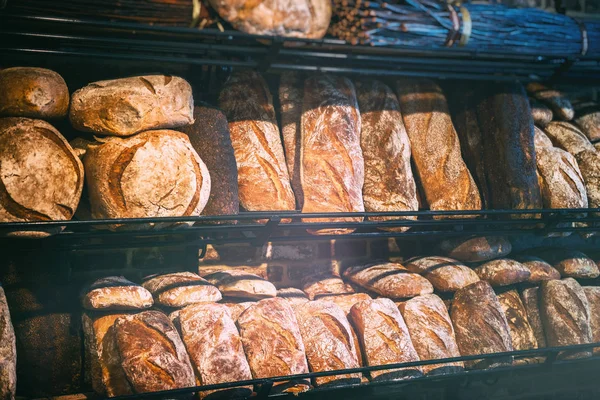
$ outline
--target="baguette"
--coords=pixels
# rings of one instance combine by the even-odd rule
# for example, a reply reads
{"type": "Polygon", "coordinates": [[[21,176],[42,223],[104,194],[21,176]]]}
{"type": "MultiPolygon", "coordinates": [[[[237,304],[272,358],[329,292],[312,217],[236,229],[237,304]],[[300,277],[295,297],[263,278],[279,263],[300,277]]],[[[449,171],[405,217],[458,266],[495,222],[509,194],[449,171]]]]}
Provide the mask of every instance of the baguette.
{"type": "Polygon", "coordinates": [[[531,96],[550,107],[554,113],[559,119],[569,121],[573,119],[574,115],[574,110],[571,103],[563,94],[540,83],[532,82],[527,85],[527,90],[531,96]]]}
{"type": "Polygon", "coordinates": [[[531,274],[530,270],[517,261],[510,259],[503,258],[489,261],[475,268],[475,270],[480,279],[488,282],[493,286],[506,286],[526,281],[530,278],[531,274]]]}
{"type": "Polygon", "coordinates": [[[0,285],[0,399],[5,399],[9,400],[15,398],[17,377],[16,372],[17,357],[16,350],[16,339],[6,298],[3,288],[0,285]]]}
{"type": "Polygon", "coordinates": [[[431,256],[427,257],[418,257],[406,261],[405,266],[411,272],[420,274],[430,281],[435,290],[442,292],[454,292],[475,282],[480,280],[477,274],[470,268],[458,261],[447,257],[431,256]]]}
{"type": "Polygon", "coordinates": [[[147,289],[128,280],[121,276],[112,276],[97,280],[90,285],[84,292],[83,301],[83,307],[88,310],[140,310],[150,308],[153,304],[152,294],[147,289]]]}
{"type": "Polygon", "coordinates": [[[152,294],[157,304],[168,307],[184,307],[191,304],[206,302],[219,302],[222,298],[221,294],[217,288],[195,273],[187,272],[179,272],[177,273],[166,274],[148,277],[141,285],[152,294]]]}
{"type": "Polygon", "coordinates": [[[536,339],[539,348],[546,348],[546,341],[543,324],[541,318],[539,302],[539,287],[525,288],[521,293],[522,302],[526,311],[527,317],[536,339]]]}

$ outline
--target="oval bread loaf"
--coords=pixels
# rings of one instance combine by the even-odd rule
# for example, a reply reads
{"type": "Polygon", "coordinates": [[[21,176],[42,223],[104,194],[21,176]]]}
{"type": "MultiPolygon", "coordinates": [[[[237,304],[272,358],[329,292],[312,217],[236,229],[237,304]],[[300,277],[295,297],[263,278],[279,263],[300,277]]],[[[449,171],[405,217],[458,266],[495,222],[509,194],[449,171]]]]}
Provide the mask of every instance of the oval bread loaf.
{"type": "Polygon", "coordinates": [[[529,100],[533,119],[535,124],[538,126],[543,127],[552,121],[553,115],[552,110],[544,104],[534,99],[530,98],[529,100]]]}
{"type": "Polygon", "coordinates": [[[139,310],[149,308],[154,304],[152,295],[147,289],[128,280],[121,276],[111,276],[105,278],[99,279],[92,283],[85,291],[83,297],[83,308],[90,310],[139,310]]]}
{"type": "MultiPolygon", "coordinates": [[[[499,294],[497,296],[507,320],[513,348],[515,351],[522,350],[529,350],[538,348],[537,340],[535,336],[534,331],[529,322],[527,313],[517,291],[513,289],[499,294]]],[[[520,358],[515,360],[515,364],[524,364],[539,361],[534,357],[528,357],[526,358],[520,358]]]]}
{"type": "Polygon", "coordinates": [[[528,268],[527,268],[520,263],[514,260],[503,258],[487,262],[475,268],[475,271],[481,279],[488,282],[493,286],[504,286],[526,281],[528,280],[531,274],[528,268]]]}
{"type": "Polygon", "coordinates": [[[545,280],[560,279],[561,277],[560,272],[555,268],[541,258],[533,256],[515,256],[515,260],[519,262],[524,266],[529,269],[531,274],[527,282],[534,283],[538,283],[545,280]]]}
{"type": "Polygon", "coordinates": [[[572,105],[575,107],[575,117],[574,121],[577,125],[588,138],[590,141],[594,142],[600,140],[600,104],[593,102],[579,102],[572,105]]]}
{"type": "Polygon", "coordinates": [[[595,261],[580,251],[565,249],[554,249],[542,253],[542,256],[556,268],[563,277],[568,277],[588,279],[596,278],[600,275],[600,271],[595,261]]]}
{"type": "Polygon", "coordinates": [[[492,259],[507,256],[512,250],[512,246],[510,242],[507,238],[500,236],[482,236],[470,238],[454,238],[443,240],[440,244],[440,251],[449,257],[465,262],[476,262],[487,261],[492,259]]]}
{"type": "Polygon", "coordinates": [[[555,116],[562,120],[569,121],[573,119],[574,115],[574,109],[569,99],[560,92],[537,82],[533,82],[528,84],[526,88],[528,93],[536,99],[550,107],[554,113],[555,116]]]}
{"type": "Polygon", "coordinates": [[[141,285],[152,294],[158,304],[169,307],[184,307],[190,304],[208,302],[218,302],[222,297],[218,289],[207,281],[196,274],[191,272],[179,272],[150,277],[145,279],[141,285]]]}
{"type": "Polygon", "coordinates": [[[477,274],[470,268],[458,261],[450,258],[437,256],[429,256],[427,257],[420,257],[412,259],[406,261],[405,266],[410,272],[421,274],[432,283],[435,289],[441,292],[453,292],[480,280],[477,274]]]}

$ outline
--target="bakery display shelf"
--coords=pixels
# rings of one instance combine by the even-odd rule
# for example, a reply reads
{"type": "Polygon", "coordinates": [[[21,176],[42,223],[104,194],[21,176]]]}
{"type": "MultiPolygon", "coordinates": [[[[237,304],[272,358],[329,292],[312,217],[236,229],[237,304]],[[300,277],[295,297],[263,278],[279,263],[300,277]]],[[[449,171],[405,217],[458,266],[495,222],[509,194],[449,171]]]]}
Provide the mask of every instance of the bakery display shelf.
{"type": "Polygon", "coordinates": [[[529,234],[545,236],[551,234],[563,234],[567,232],[592,233],[600,231],[600,209],[539,209],[533,210],[433,211],[375,213],[371,212],[353,213],[248,212],[235,215],[149,218],[103,220],[0,223],[0,245],[7,246],[14,250],[28,250],[32,248],[62,250],[144,247],[158,247],[178,244],[203,248],[208,244],[243,243],[260,246],[268,242],[297,242],[311,240],[400,238],[465,236],[470,235],[518,235],[529,234]],[[65,227],[61,232],[43,239],[23,239],[11,234],[22,231],[49,231],[56,230],[65,227]],[[312,235],[306,230],[355,229],[349,233],[312,235]],[[196,223],[192,226],[158,229],[149,229],[147,224],[161,224],[196,223]],[[403,232],[384,230],[396,227],[411,228],[403,232]],[[393,220],[383,221],[372,220],[377,217],[397,217],[393,220]],[[111,224],[120,226],[115,232],[103,228],[111,224]],[[321,221],[327,218],[337,221],[321,221]]]}
{"type": "Polygon", "coordinates": [[[247,67],[273,72],[289,70],[330,72],[387,76],[417,76],[437,78],[481,80],[548,80],[557,78],[574,83],[600,81],[600,58],[586,56],[581,58],[471,51],[459,49],[434,50],[397,47],[387,48],[352,45],[340,40],[328,38],[317,40],[251,35],[236,31],[200,30],[189,28],[159,26],[129,23],[7,14],[0,11],[0,33],[3,37],[0,47],[0,53],[8,57],[15,54],[31,54],[105,58],[119,60],[247,67]]]}
{"type": "Polygon", "coordinates": [[[257,394],[253,399],[273,397],[282,397],[316,399],[334,395],[344,399],[376,398],[378,393],[384,396],[399,395],[409,391],[411,386],[417,386],[417,392],[422,395],[438,383],[451,390],[456,384],[465,386],[476,380],[485,380],[488,385],[504,385],[503,378],[516,374],[523,374],[529,371],[543,373],[538,379],[546,378],[555,370],[565,373],[572,367],[579,364],[592,371],[600,366],[600,357],[596,356],[586,358],[560,359],[559,353],[566,351],[572,354],[589,351],[600,343],[585,344],[517,351],[420,361],[354,368],[335,371],[317,372],[268,378],[264,378],[148,393],[144,393],[114,397],[113,400],[151,399],[166,399],[207,390],[228,389],[253,385],[257,394]],[[516,360],[523,360],[522,364],[483,369],[463,370],[452,372],[446,370],[444,374],[431,374],[402,380],[388,381],[383,380],[366,383],[316,387],[306,392],[297,394],[277,393],[276,386],[278,382],[305,380],[319,377],[402,368],[411,368],[428,365],[461,361],[484,360],[488,363],[505,362],[511,355],[516,360]]]}

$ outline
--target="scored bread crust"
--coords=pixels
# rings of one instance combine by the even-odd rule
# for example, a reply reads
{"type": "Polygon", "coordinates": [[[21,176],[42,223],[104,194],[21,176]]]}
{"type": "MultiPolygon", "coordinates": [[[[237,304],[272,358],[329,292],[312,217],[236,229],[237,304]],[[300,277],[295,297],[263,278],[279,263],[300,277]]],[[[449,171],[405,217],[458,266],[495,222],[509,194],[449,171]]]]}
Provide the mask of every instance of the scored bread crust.
{"type": "Polygon", "coordinates": [[[422,275],[431,282],[435,289],[442,292],[453,292],[475,282],[480,280],[477,274],[470,268],[458,261],[451,258],[436,256],[427,256],[414,258],[406,261],[405,266],[410,272],[417,273],[422,275]]]}
{"type": "Polygon", "coordinates": [[[216,302],[222,299],[221,294],[218,289],[207,281],[196,274],[191,272],[178,272],[176,273],[166,274],[155,276],[145,280],[141,285],[153,295],[157,303],[164,306],[173,307],[184,307],[193,303],[210,302],[216,302]]]}
{"type": "Polygon", "coordinates": [[[539,302],[539,287],[532,287],[523,290],[521,293],[521,299],[527,315],[528,320],[535,336],[538,348],[546,348],[546,341],[543,324],[541,318],[539,302]]]}
{"type": "Polygon", "coordinates": [[[528,319],[526,310],[520,298],[517,290],[513,289],[499,294],[497,296],[507,320],[514,351],[523,350],[529,350],[538,348],[537,340],[533,330],[528,319]]]}

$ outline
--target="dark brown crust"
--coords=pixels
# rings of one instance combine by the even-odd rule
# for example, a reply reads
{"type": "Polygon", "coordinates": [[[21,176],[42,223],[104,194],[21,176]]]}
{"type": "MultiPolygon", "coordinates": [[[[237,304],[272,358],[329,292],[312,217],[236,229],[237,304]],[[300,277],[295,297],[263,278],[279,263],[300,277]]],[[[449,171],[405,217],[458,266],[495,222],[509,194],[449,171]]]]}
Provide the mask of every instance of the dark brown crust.
{"type": "Polygon", "coordinates": [[[537,82],[533,82],[527,85],[527,91],[534,97],[551,108],[555,116],[562,120],[569,121],[573,119],[574,113],[573,107],[569,99],[560,92],[542,84],[537,82]]]}
{"type": "Polygon", "coordinates": [[[498,294],[498,298],[506,317],[508,324],[514,350],[526,350],[535,349],[538,347],[536,338],[533,330],[529,322],[526,311],[517,291],[513,289],[502,293],[498,294]]]}
{"type": "Polygon", "coordinates": [[[6,298],[2,287],[0,285],[0,399],[5,399],[9,400],[14,398],[16,390],[16,379],[17,381],[16,370],[17,357],[16,348],[16,339],[6,298]]]}
{"type": "Polygon", "coordinates": [[[529,323],[532,328],[539,348],[546,348],[546,340],[542,321],[541,319],[539,303],[539,287],[525,288],[521,293],[521,297],[527,316],[529,323]]]}
{"type": "Polygon", "coordinates": [[[452,238],[444,240],[440,243],[440,248],[441,252],[449,257],[465,262],[476,262],[487,261],[496,258],[508,255],[512,250],[512,246],[510,242],[506,237],[498,236],[478,236],[480,237],[462,238],[452,238]]]}
{"type": "Polygon", "coordinates": [[[535,125],[542,127],[542,128],[552,121],[553,117],[553,114],[550,108],[538,101],[534,99],[530,98],[530,104],[532,115],[535,125]]]}

